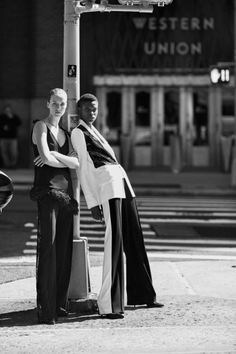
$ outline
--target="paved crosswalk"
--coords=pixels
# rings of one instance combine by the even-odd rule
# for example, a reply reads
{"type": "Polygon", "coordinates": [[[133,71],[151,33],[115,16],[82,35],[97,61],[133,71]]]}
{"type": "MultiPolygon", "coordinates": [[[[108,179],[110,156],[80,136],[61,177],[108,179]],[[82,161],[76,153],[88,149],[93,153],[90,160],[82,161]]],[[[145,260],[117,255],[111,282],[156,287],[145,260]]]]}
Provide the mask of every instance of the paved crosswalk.
{"type": "MultiPolygon", "coordinates": [[[[209,198],[201,197],[197,198],[187,197],[137,197],[137,203],[144,236],[145,245],[148,252],[154,254],[158,255],[164,258],[174,254],[175,258],[181,254],[188,255],[198,255],[202,258],[207,257],[232,259],[236,259],[236,199],[227,198],[209,198]]],[[[80,228],[81,236],[87,238],[89,246],[90,252],[103,252],[104,234],[105,227],[103,223],[97,222],[91,218],[91,212],[87,209],[84,199],[81,200],[80,223],[80,228]]],[[[32,255],[36,253],[37,230],[33,224],[29,228],[30,237],[25,246],[24,255],[32,255]]]]}

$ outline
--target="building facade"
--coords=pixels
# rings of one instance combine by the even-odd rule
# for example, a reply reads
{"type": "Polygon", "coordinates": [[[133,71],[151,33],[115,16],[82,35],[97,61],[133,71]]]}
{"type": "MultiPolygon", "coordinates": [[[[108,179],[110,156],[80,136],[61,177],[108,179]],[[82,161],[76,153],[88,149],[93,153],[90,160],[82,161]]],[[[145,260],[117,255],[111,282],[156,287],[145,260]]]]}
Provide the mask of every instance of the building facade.
{"type": "MultiPolygon", "coordinates": [[[[100,107],[97,124],[109,140],[124,163],[131,167],[146,167],[171,166],[172,156],[176,149],[180,150],[182,167],[202,167],[222,169],[222,139],[232,136],[235,127],[234,112],[234,82],[233,77],[227,86],[211,85],[209,67],[219,62],[233,62],[234,44],[234,5],[232,0],[174,0],[171,5],[162,8],[154,7],[153,14],[123,13],[100,13],[82,14],[81,19],[81,93],[89,92],[96,93],[99,99],[100,107]]],[[[15,103],[20,102],[19,109],[25,117],[26,128],[22,141],[28,139],[32,120],[43,116],[46,112],[45,98],[50,87],[62,86],[63,78],[63,0],[42,1],[37,4],[27,4],[21,12],[22,16],[15,10],[15,21],[21,24],[21,29],[13,27],[9,28],[20,55],[13,55],[12,47],[8,47],[7,36],[1,35],[0,40],[9,50],[4,59],[0,59],[3,80],[0,80],[0,103],[10,99],[15,103]],[[11,71],[8,70],[10,56],[11,71]]],[[[4,0],[5,9],[11,5],[4,0]]],[[[22,1],[16,2],[19,11],[22,1]]],[[[14,26],[14,18],[10,18],[14,26]]]]}
{"type": "Polygon", "coordinates": [[[44,118],[48,112],[46,105],[46,100],[49,90],[54,87],[62,87],[63,79],[63,0],[53,0],[27,1],[17,0],[13,2],[5,0],[0,0],[0,48],[1,52],[0,59],[0,111],[5,104],[11,104],[13,109],[21,118],[23,123],[19,130],[19,156],[18,167],[29,167],[32,163],[32,154],[30,140],[31,129],[33,120],[44,118]]]}

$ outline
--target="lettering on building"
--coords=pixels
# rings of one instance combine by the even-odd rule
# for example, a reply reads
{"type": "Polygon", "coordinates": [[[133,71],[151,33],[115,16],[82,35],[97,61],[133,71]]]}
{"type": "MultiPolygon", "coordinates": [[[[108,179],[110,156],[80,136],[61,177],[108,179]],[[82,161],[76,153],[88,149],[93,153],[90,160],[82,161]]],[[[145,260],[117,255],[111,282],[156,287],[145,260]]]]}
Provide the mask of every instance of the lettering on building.
{"type": "Polygon", "coordinates": [[[165,41],[154,40],[152,35],[152,39],[144,41],[143,47],[145,55],[180,55],[182,56],[189,55],[193,56],[202,54],[202,42],[199,40],[195,40],[196,36],[194,34],[201,32],[201,34],[205,31],[213,31],[215,28],[215,19],[212,17],[198,18],[200,17],[180,17],[182,18],[174,17],[152,17],[148,18],[142,17],[133,17],[133,23],[136,30],[143,30],[148,31],[148,33],[158,32],[159,34],[165,31],[171,32],[172,31],[176,31],[181,32],[180,40],[178,41],[175,36],[175,40],[165,41]],[[188,40],[184,41],[184,32],[192,33],[191,39],[190,41],[188,35],[188,40]]]}

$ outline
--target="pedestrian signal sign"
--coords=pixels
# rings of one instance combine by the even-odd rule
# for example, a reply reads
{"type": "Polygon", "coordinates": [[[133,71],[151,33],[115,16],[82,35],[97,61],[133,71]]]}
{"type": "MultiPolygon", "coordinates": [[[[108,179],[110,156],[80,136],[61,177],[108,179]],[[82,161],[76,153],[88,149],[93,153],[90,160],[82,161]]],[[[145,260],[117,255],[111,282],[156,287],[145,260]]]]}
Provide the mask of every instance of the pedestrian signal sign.
{"type": "Polygon", "coordinates": [[[76,65],[68,65],[67,76],[70,77],[76,77],[76,76],[77,72],[76,74],[77,69],[76,65]]]}
{"type": "Polygon", "coordinates": [[[230,82],[230,69],[226,67],[211,67],[210,71],[210,75],[211,83],[214,84],[226,84],[230,82]]]}

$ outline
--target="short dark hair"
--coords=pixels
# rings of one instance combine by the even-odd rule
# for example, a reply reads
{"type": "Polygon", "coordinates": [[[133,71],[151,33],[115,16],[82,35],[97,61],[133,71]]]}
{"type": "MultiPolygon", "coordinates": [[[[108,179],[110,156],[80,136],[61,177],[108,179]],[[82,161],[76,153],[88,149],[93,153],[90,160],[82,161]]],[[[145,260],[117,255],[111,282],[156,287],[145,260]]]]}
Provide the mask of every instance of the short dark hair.
{"type": "Polygon", "coordinates": [[[85,93],[87,94],[83,94],[77,102],[77,108],[80,108],[81,107],[83,103],[87,102],[91,102],[98,101],[97,97],[94,95],[90,93],[85,93]]]}

